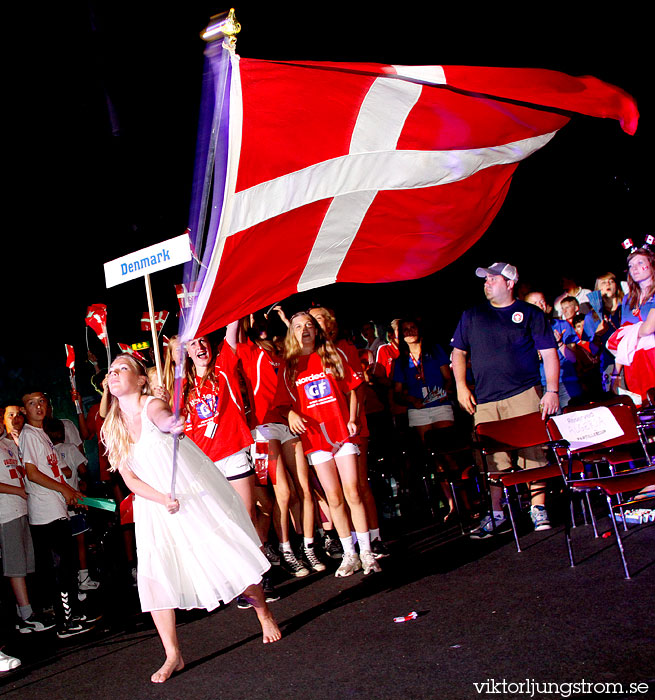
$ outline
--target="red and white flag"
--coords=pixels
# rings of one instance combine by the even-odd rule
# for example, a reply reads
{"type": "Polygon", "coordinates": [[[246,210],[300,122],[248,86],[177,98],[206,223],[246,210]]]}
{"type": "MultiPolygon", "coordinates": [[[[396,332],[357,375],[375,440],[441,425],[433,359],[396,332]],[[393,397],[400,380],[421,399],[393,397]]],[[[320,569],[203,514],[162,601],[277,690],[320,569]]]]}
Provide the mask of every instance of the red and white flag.
{"type": "Polygon", "coordinates": [[[106,305],[102,304],[94,304],[88,307],[85,322],[97,335],[100,341],[108,348],[107,323],[107,312],[106,305]]]}
{"type": "Polygon", "coordinates": [[[140,353],[132,348],[130,345],[118,342],[118,345],[122,353],[126,353],[134,356],[140,360],[144,362],[146,361],[145,357],[140,353]]]}
{"type": "Polygon", "coordinates": [[[518,163],[548,143],[574,113],[617,119],[628,134],[636,130],[638,114],[634,100],[620,89],[592,77],[573,77],[549,70],[446,66],[409,66],[253,60],[232,56],[229,89],[229,145],[223,205],[212,255],[202,254],[207,273],[183,335],[188,338],[204,334],[294,293],[337,282],[387,282],[424,277],[454,261],[482,236],[502,205],[518,163]]]}
{"type": "MultiPolygon", "coordinates": [[[[164,310],[163,311],[155,312],[154,317],[157,333],[160,333],[168,317],[169,312],[164,310]]],[[[143,314],[141,320],[141,330],[145,332],[151,330],[151,324],[149,312],[145,311],[143,314]]]]}
{"type": "Polygon", "coordinates": [[[182,310],[190,308],[193,306],[195,298],[198,296],[199,286],[198,282],[193,282],[190,284],[175,284],[176,293],[180,307],[182,310]]]}
{"type": "Polygon", "coordinates": [[[75,369],[75,354],[74,349],[72,345],[65,344],[66,360],[66,367],[72,372],[70,373],[74,373],[75,369]]]}

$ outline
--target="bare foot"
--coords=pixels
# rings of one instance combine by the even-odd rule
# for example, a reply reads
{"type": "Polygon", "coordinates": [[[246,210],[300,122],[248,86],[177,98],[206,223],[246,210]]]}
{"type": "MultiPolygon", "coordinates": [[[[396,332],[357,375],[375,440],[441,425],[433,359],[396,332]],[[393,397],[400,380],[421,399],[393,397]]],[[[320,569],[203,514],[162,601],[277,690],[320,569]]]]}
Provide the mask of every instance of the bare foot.
{"type": "Polygon", "coordinates": [[[281,640],[282,634],[277,624],[272,616],[260,619],[263,635],[263,643],[265,644],[275,642],[281,640]]]}
{"type": "Polygon", "coordinates": [[[163,683],[175,672],[181,671],[184,667],[184,662],[182,656],[178,654],[177,656],[171,659],[167,658],[163,665],[156,672],[152,674],[151,679],[152,683],[163,683]]]}

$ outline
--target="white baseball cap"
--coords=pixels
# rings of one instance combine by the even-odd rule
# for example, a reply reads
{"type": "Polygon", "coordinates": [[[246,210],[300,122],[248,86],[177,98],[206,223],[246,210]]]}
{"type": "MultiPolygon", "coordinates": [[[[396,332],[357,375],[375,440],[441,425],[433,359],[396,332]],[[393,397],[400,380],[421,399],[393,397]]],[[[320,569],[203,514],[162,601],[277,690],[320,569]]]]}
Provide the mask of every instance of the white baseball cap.
{"type": "Polygon", "coordinates": [[[488,275],[502,275],[508,280],[516,282],[518,279],[518,272],[515,266],[501,262],[497,262],[488,268],[478,267],[475,273],[477,277],[484,278],[488,275]]]}

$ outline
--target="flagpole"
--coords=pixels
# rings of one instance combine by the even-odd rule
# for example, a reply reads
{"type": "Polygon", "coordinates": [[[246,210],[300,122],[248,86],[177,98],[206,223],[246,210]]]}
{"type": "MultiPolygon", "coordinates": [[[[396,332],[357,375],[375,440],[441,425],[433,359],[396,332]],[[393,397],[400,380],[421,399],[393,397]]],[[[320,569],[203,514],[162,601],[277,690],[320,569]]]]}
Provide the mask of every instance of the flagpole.
{"type": "Polygon", "coordinates": [[[159,350],[158,335],[156,328],[152,291],[149,273],[144,275],[144,279],[145,283],[148,306],[154,349],[156,366],[159,385],[163,387],[163,377],[162,372],[161,359],[159,350]]]}

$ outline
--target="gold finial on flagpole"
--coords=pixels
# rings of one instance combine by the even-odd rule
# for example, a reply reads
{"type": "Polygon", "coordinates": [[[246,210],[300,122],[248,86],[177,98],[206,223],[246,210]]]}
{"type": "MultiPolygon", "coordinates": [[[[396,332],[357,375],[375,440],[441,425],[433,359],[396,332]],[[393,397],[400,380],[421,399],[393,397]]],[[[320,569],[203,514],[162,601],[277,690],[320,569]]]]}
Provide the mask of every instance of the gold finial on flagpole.
{"type": "Polygon", "coordinates": [[[235,17],[235,11],[232,7],[229,12],[225,12],[212,16],[208,25],[201,33],[201,38],[208,43],[219,40],[224,39],[230,48],[234,48],[236,44],[236,36],[241,30],[241,26],[235,17]]]}

